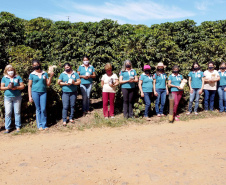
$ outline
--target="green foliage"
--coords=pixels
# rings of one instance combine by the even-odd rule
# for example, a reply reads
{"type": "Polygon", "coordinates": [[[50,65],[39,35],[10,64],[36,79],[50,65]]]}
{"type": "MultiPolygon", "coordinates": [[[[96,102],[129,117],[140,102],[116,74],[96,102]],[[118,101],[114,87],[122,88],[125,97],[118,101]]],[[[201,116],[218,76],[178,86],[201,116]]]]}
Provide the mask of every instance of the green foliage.
{"type": "MultiPolygon", "coordinates": [[[[118,24],[116,21],[105,19],[99,22],[94,22],[82,23],[84,22],[71,23],[67,21],[54,21],[40,17],[28,21],[18,18],[14,15],[7,12],[0,12],[0,70],[3,70],[6,64],[12,63],[27,85],[28,81],[28,76],[30,72],[31,60],[36,57],[41,60],[45,71],[50,64],[54,64],[58,66],[52,85],[48,90],[48,109],[49,121],[53,122],[60,117],[59,111],[61,108],[61,88],[56,83],[58,77],[63,70],[62,66],[64,62],[69,62],[73,65],[73,69],[77,70],[82,61],[82,57],[86,55],[90,57],[91,64],[95,67],[97,75],[92,91],[92,97],[97,98],[101,97],[101,91],[100,80],[104,72],[104,66],[109,61],[113,66],[115,74],[119,74],[124,60],[131,59],[133,66],[137,71],[139,76],[142,72],[142,68],[146,63],[153,67],[159,62],[163,62],[167,67],[165,72],[169,75],[173,66],[176,64],[181,68],[180,72],[186,79],[192,64],[195,60],[200,63],[202,70],[206,70],[206,65],[208,61],[213,60],[219,66],[220,62],[225,61],[226,57],[226,20],[212,21],[207,21],[198,26],[193,20],[187,20],[171,23],[155,24],[150,27],[143,25],[118,24]]],[[[27,87],[23,92],[23,108],[28,109],[34,114],[34,106],[27,104],[27,87]]],[[[116,100],[120,111],[121,105],[121,89],[117,89],[116,100]]],[[[185,91],[184,103],[187,104],[189,93],[188,87],[185,91]]],[[[138,103],[139,105],[135,111],[142,113],[143,103],[138,103]]],[[[23,116],[27,122],[35,117],[28,114],[23,116]]],[[[135,98],[137,104],[139,97],[138,92],[135,98]]],[[[3,99],[0,104],[3,108],[3,99]]],[[[1,116],[3,112],[1,108],[1,116]]]]}

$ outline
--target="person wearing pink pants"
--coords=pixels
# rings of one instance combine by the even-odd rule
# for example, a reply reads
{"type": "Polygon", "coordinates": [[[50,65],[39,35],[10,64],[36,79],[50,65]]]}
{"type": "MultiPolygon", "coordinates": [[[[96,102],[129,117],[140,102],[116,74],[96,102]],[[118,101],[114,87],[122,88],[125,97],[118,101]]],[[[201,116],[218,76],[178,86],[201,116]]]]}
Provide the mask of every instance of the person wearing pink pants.
{"type": "Polygon", "coordinates": [[[168,82],[168,86],[171,87],[171,91],[173,95],[174,99],[174,106],[173,111],[174,115],[173,116],[175,120],[176,121],[180,121],[178,116],[177,113],[178,106],[183,94],[183,90],[180,86],[181,81],[183,80],[183,76],[179,74],[179,68],[178,66],[174,66],[173,69],[172,73],[169,77],[168,80],[169,80],[168,82]]]}
{"type": "Polygon", "coordinates": [[[102,93],[103,105],[103,112],[105,119],[108,119],[108,117],[114,118],[114,102],[115,98],[116,88],[119,83],[118,78],[116,74],[112,73],[112,65],[109,63],[108,62],[105,66],[105,68],[106,74],[103,75],[101,79],[101,85],[103,89],[102,93]],[[108,100],[110,103],[110,109],[108,112],[108,100]]]}

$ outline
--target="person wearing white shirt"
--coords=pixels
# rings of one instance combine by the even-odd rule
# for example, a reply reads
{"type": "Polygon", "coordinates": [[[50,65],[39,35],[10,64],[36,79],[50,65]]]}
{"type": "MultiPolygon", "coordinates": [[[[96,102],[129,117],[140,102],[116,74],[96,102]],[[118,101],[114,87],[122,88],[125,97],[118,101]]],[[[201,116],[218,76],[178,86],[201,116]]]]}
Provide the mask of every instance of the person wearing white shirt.
{"type": "Polygon", "coordinates": [[[114,73],[112,73],[112,65],[109,63],[108,62],[105,66],[105,68],[106,74],[103,75],[101,79],[101,85],[103,89],[102,93],[103,105],[103,112],[105,119],[108,119],[108,117],[114,118],[114,102],[115,98],[116,88],[117,87],[119,83],[117,75],[114,73]],[[108,100],[110,103],[110,109],[108,112],[108,100]]]}
{"type": "Polygon", "coordinates": [[[205,111],[208,111],[209,108],[212,112],[214,108],[214,100],[217,88],[217,81],[221,80],[220,79],[219,73],[215,70],[214,69],[215,67],[213,62],[211,60],[208,64],[208,71],[207,69],[204,73],[204,94],[205,92],[204,99],[204,107],[205,111]]]}

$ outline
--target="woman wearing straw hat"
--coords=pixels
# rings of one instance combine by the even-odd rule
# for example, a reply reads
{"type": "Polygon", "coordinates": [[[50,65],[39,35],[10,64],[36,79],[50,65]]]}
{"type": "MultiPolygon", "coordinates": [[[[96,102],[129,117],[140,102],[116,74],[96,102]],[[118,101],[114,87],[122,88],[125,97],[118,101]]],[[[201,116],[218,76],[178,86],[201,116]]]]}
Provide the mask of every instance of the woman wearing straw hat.
{"type": "Polygon", "coordinates": [[[163,113],[164,108],[166,99],[166,95],[168,95],[168,87],[166,81],[167,77],[165,73],[164,68],[166,67],[161,61],[156,67],[156,72],[153,76],[154,82],[153,80],[154,95],[157,97],[155,103],[155,107],[156,113],[158,117],[165,116],[163,113]],[[160,110],[159,107],[159,102],[161,105],[160,110]]]}
{"type": "Polygon", "coordinates": [[[144,72],[139,78],[139,88],[141,93],[141,97],[144,97],[145,104],[145,108],[144,117],[148,120],[146,121],[150,121],[150,118],[148,116],[149,112],[149,108],[151,104],[151,101],[150,96],[153,91],[153,79],[151,75],[151,67],[149,65],[145,65],[144,68],[144,72]]]}

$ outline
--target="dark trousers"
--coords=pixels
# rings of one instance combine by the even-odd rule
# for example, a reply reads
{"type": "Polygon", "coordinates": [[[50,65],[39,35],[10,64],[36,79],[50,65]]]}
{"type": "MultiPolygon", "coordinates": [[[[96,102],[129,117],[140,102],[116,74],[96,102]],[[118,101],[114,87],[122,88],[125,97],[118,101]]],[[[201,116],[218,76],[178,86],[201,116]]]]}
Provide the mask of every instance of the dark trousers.
{"type": "Polygon", "coordinates": [[[131,89],[122,88],[123,98],[123,113],[125,118],[132,117],[133,117],[133,100],[134,90],[133,88],[131,89]]]}

